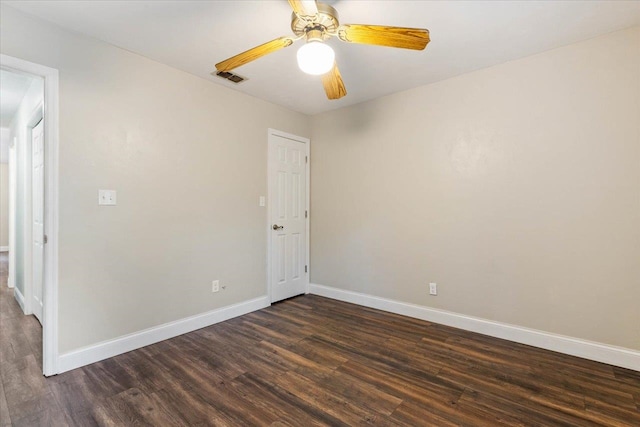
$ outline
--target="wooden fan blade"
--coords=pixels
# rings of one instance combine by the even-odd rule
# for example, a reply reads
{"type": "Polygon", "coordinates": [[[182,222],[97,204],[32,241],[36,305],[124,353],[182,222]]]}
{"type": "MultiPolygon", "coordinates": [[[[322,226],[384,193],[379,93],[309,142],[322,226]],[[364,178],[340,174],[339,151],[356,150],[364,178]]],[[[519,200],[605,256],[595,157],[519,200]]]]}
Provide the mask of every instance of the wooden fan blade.
{"type": "Polygon", "coordinates": [[[367,44],[409,49],[418,50],[423,50],[430,41],[429,31],[425,29],[395,27],[368,25],[348,24],[350,25],[343,25],[338,28],[338,36],[342,41],[354,43],[367,44]]]}
{"type": "Polygon", "coordinates": [[[289,4],[290,4],[294,12],[298,17],[303,18],[314,18],[318,13],[317,5],[315,0],[289,0],[289,4]]]}
{"type": "Polygon", "coordinates": [[[229,71],[269,54],[291,45],[295,40],[290,37],[281,37],[253,48],[218,63],[215,66],[218,71],[229,71]]]}
{"type": "Polygon", "coordinates": [[[336,62],[330,71],[325,74],[321,76],[323,85],[327,96],[330,100],[338,99],[346,95],[347,93],[345,86],[338,68],[336,62]]]}

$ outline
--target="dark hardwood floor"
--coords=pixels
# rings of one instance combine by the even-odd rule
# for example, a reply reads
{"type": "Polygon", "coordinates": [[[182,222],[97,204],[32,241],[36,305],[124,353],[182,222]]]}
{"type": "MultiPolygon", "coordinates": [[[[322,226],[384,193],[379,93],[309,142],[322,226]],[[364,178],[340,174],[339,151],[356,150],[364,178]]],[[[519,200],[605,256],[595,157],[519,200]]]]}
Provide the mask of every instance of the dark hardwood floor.
{"type": "Polygon", "coordinates": [[[0,258],[2,273],[0,300],[0,403],[1,425],[32,426],[154,425],[283,426],[341,425],[422,426],[482,425],[573,426],[640,426],[640,373],[383,312],[313,296],[301,296],[256,312],[48,379],[41,376],[41,341],[38,322],[31,316],[23,316],[6,284],[6,258],[0,258]]]}

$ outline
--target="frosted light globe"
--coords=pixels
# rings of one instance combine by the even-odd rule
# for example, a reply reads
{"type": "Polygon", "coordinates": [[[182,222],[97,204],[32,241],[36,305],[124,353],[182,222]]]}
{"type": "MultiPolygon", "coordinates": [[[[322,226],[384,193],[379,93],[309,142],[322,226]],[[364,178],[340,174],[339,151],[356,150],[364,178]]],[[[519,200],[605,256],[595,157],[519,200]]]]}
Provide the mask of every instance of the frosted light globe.
{"type": "Polygon", "coordinates": [[[317,41],[309,41],[299,49],[297,53],[297,59],[299,67],[305,73],[313,75],[321,75],[330,71],[333,66],[335,58],[335,54],[332,48],[327,44],[317,41]]]}

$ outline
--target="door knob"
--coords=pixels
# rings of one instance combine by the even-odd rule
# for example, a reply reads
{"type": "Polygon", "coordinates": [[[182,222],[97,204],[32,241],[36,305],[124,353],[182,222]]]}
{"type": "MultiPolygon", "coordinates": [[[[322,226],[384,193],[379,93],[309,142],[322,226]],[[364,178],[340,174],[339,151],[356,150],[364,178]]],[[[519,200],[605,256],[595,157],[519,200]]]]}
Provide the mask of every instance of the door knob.
{"type": "Polygon", "coordinates": [[[273,230],[277,230],[276,231],[284,228],[283,226],[279,226],[276,224],[275,224],[272,226],[273,230]]]}

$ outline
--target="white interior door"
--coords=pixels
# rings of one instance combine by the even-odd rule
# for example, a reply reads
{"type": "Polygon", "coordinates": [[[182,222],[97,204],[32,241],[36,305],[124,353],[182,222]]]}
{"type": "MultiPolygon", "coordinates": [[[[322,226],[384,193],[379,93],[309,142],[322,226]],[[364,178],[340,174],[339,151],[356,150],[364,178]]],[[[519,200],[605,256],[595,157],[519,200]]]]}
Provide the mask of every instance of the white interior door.
{"type": "Polygon", "coordinates": [[[270,133],[269,142],[269,187],[270,237],[270,267],[271,301],[274,302],[305,293],[308,284],[307,267],[307,177],[308,141],[303,142],[270,133]]]}
{"type": "Polygon", "coordinates": [[[42,303],[43,287],[43,267],[44,245],[44,146],[43,119],[32,129],[32,236],[33,240],[32,255],[32,309],[33,313],[42,324],[43,301],[42,303]]]}

